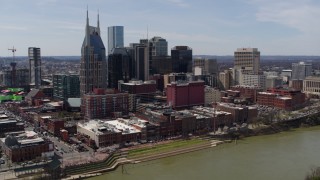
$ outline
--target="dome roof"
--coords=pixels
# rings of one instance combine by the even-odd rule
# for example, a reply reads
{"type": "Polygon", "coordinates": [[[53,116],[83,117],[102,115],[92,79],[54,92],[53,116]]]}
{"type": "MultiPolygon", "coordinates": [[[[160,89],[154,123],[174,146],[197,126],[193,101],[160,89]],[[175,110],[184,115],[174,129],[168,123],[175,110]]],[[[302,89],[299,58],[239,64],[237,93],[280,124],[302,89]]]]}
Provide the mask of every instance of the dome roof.
{"type": "Polygon", "coordinates": [[[12,146],[19,145],[17,138],[11,135],[8,135],[5,139],[5,144],[10,147],[12,146]]]}

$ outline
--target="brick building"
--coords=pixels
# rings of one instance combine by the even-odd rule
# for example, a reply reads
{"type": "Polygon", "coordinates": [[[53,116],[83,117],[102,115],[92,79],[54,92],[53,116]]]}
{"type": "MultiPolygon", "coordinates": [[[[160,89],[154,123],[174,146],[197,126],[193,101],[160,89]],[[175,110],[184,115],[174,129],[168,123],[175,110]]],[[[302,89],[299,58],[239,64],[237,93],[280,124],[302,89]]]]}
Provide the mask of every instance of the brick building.
{"type": "Polygon", "coordinates": [[[173,108],[177,108],[188,107],[198,105],[204,105],[204,82],[202,81],[197,81],[195,82],[189,82],[185,83],[179,82],[174,82],[168,85],[167,88],[167,103],[171,105],[172,105],[173,108]]]}
{"type": "MultiPolygon", "coordinates": [[[[17,122],[17,120],[13,119],[5,118],[1,118],[0,116],[0,135],[3,135],[4,133],[16,131],[20,131],[24,130],[24,124],[22,123],[17,122]]],[[[1,115],[3,117],[7,115],[1,115]]]]}
{"type": "Polygon", "coordinates": [[[48,132],[49,132],[55,136],[60,136],[60,130],[64,129],[64,120],[58,119],[49,119],[47,124],[47,128],[48,132]]]}
{"type": "Polygon", "coordinates": [[[243,98],[249,99],[252,103],[256,103],[257,94],[258,92],[262,92],[263,90],[262,88],[254,86],[243,86],[237,85],[239,86],[235,86],[231,87],[231,90],[235,91],[239,91],[240,93],[240,97],[243,98]]]}
{"type": "Polygon", "coordinates": [[[128,101],[128,97],[129,97],[128,93],[116,93],[115,91],[107,92],[106,90],[102,89],[94,89],[94,92],[92,93],[85,94],[83,97],[83,102],[82,106],[84,115],[86,119],[92,119],[96,118],[101,119],[109,117],[114,117],[128,114],[128,107],[129,109],[128,101]]]}
{"type": "Polygon", "coordinates": [[[37,104],[37,102],[36,104],[37,100],[41,100],[45,98],[46,97],[44,93],[38,89],[33,89],[26,95],[25,99],[30,106],[38,106],[42,104],[37,104]]]}
{"type": "Polygon", "coordinates": [[[20,132],[8,134],[6,138],[2,138],[0,141],[1,146],[3,151],[8,158],[9,159],[13,162],[19,162],[32,160],[38,157],[50,157],[54,155],[54,147],[52,142],[46,139],[44,139],[39,137],[38,138],[36,133],[32,131],[27,131],[22,133],[20,132]]]}
{"type": "Polygon", "coordinates": [[[277,88],[271,88],[273,89],[268,89],[267,92],[259,92],[257,96],[257,104],[269,106],[276,107],[287,110],[293,110],[297,108],[302,106],[305,102],[305,94],[300,91],[296,90],[283,89],[277,88]]]}
{"type": "Polygon", "coordinates": [[[257,96],[257,104],[269,106],[274,106],[274,102],[276,97],[277,97],[277,95],[273,93],[261,92],[259,92],[257,96]]]}
{"type": "Polygon", "coordinates": [[[140,81],[129,81],[129,83],[120,83],[121,88],[121,92],[126,92],[130,94],[142,94],[155,93],[157,90],[157,86],[156,81],[151,80],[149,81],[144,81],[146,82],[140,81]]]}
{"type": "Polygon", "coordinates": [[[251,121],[258,116],[258,112],[257,108],[249,106],[239,105],[237,105],[229,103],[217,103],[217,110],[231,113],[233,122],[241,123],[245,122],[249,122],[251,121]]]}
{"type": "Polygon", "coordinates": [[[297,106],[302,106],[305,102],[306,97],[305,93],[302,93],[301,90],[288,89],[280,88],[270,88],[272,89],[268,89],[267,92],[272,93],[279,95],[288,97],[292,98],[292,104],[294,108],[299,107],[297,106]]]}

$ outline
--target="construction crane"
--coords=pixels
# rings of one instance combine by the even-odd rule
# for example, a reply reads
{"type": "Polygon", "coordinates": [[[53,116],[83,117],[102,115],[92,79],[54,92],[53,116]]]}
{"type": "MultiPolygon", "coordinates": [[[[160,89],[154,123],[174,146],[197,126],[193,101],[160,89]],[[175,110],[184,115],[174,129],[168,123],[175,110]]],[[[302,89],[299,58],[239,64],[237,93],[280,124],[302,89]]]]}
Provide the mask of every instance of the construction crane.
{"type": "Polygon", "coordinates": [[[9,48],[8,50],[12,51],[13,55],[12,64],[15,60],[15,55],[16,49],[14,47],[14,45],[12,49],[9,48]]]}

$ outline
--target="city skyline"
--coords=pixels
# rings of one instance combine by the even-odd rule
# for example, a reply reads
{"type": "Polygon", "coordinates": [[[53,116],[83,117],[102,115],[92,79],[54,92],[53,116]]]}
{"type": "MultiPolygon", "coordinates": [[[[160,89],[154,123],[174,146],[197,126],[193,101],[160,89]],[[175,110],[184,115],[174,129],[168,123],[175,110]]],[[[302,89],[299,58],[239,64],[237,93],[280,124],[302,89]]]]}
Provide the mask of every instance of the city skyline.
{"type": "Polygon", "coordinates": [[[127,46],[131,43],[139,42],[139,39],[156,36],[160,36],[168,41],[168,51],[175,46],[183,45],[191,47],[194,55],[232,55],[237,48],[246,47],[259,48],[261,55],[320,55],[320,27],[317,18],[320,14],[320,2],[313,0],[284,0],[280,2],[273,0],[232,0],[227,2],[223,1],[203,1],[192,2],[188,0],[155,0],[149,1],[143,0],[138,3],[134,1],[112,0],[105,2],[97,0],[80,2],[72,0],[66,2],[59,0],[34,0],[28,1],[15,0],[3,2],[0,8],[0,14],[3,19],[0,23],[0,31],[2,35],[0,46],[0,56],[12,56],[11,52],[7,50],[13,46],[17,49],[16,56],[27,56],[29,47],[40,47],[43,56],[66,56],[71,55],[80,56],[83,38],[86,10],[87,4],[89,8],[89,17],[92,22],[96,22],[99,8],[102,41],[107,44],[108,26],[124,26],[124,45],[127,46]]]}

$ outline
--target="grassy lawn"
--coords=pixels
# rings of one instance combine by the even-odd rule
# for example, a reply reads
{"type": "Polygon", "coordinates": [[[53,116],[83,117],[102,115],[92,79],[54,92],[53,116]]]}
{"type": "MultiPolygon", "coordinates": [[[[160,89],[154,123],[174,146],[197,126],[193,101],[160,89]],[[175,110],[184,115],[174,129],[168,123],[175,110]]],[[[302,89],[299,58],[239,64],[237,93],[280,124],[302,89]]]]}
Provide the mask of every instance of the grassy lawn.
{"type": "Polygon", "coordinates": [[[174,150],[181,148],[191,147],[191,146],[207,142],[209,141],[198,139],[192,139],[190,140],[177,140],[169,143],[156,145],[152,146],[145,147],[137,149],[129,150],[128,155],[129,158],[142,156],[160,153],[166,152],[174,150]]]}

